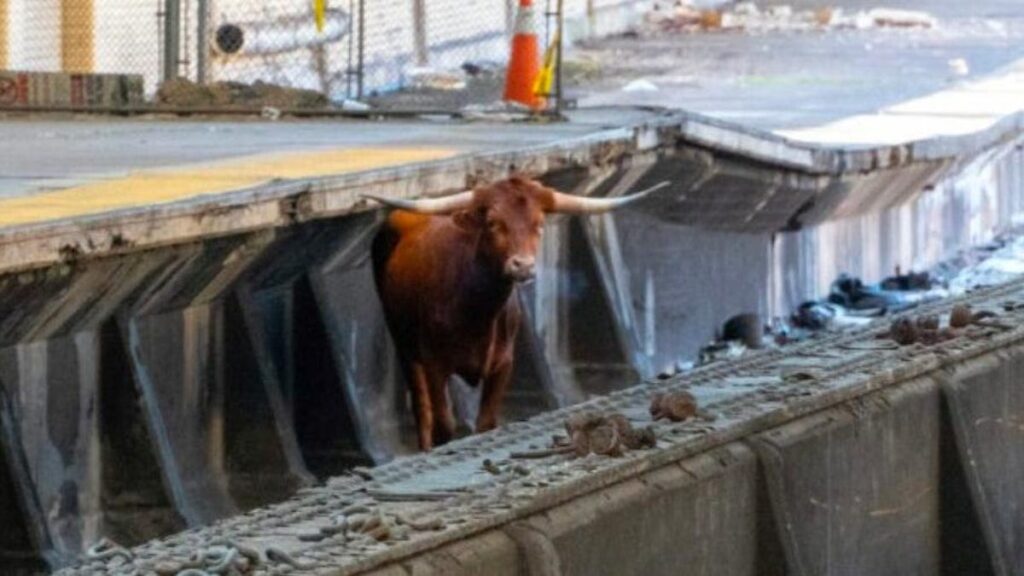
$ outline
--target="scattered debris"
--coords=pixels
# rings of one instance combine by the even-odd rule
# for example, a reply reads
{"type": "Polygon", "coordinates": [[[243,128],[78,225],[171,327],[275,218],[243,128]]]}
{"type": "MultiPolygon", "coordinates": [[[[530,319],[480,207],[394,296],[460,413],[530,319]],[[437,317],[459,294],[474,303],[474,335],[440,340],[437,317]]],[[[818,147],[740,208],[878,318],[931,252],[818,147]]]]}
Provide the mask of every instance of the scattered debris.
{"type": "MultiPolygon", "coordinates": [[[[510,473],[520,476],[529,476],[531,473],[530,469],[524,466],[507,461],[497,463],[489,459],[485,459],[481,466],[483,470],[495,476],[499,476],[510,473]]],[[[556,445],[561,445],[565,443],[557,440],[552,442],[556,445]]],[[[523,453],[513,453],[514,456],[523,453]]],[[[555,454],[549,453],[548,456],[555,454]]],[[[563,452],[554,452],[557,453],[565,453],[563,452]]],[[[517,457],[522,459],[522,456],[517,457]]]]}
{"type": "Polygon", "coordinates": [[[463,118],[469,120],[484,120],[488,122],[515,122],[528,120],[531,116],[532,112],[529,108],[514,102],[506,102],[499,99],[493,102],[469,104],[461,108],[463,118]]]}
{"type": "Polygon", "coordinates": [[[650,81],[645,79],[639,79],[630,82],[621,88],[622,92],[629,92],[633,93],[638,92],[656,92],[660,89],[657,85],[650,81]]]}
{"type": "Polygon", "coordinates": [[[694,417],[697,413],[697,401],[693,395],[685,391],[662,394],[656,394],[652,399],[650,407],[650,413],[654,420],[668,419],[674,422],[680,422],[694,417]]]}
{"type": "Polygon", "coordinates": [[[504,104],[498,110],[492,110],[492,103],[501,102],[504,88],[504,64],[488,61],[475,60],[463,62],[460,66],[439,68],[425,67],[405,68],[401,87],[381,93],[369,92],[360,104],[382,111],[393,110],[425,109],[441,111],[459,111],[466,115],[483,116],[485,111],[476,108],[483,107],[498,114],[511,112],[504,104]]]}
{"type": "Polygon", "coordinates": [[[909,291],[928,290],[934,287],[934,283],[930,272],[920,272],[916,273],[912,271],[906,274],[902,274],[900,269],[897,265],[894,276],[886,278],[880,283],[880,288],[884,290],[895,291],[909,291]]]}
{"type": "MultiPolygon", "coordinates": [[[[846,350],[869,351],[892,350],[899,348],[899,345],[894,342],[855,342],[844,342],[837,345],[837,348],[846,350]]],[[[884,335],[882,337],[888,338],[888,336],[884,335]]]]}
{"type": "Polygon", "coordinates": [[[890,326],[889,332],[883,336],[888,337],[901,346],[907,346],[919,343],[926,345],[931,345],[955,338],[958,333],[951,327],[940,328],[938,318],[930,315],[915,318],[905,317],[894,320],[890,326]]]}
{"type": "MultiPolygon", "coordinates": [[[[436,531],[443,530],[447,524],[440,517],[432,516],[416,517],[405,511],[398,511],[365,504],[355,504],[347,507],[339,514],[332,518],[330,524],[320,527],[316,532],[306,532],[295,535],[299,540],[313,542],[333,537],[339,537],[346,541],[361,538],[380,542],[392,540],[407,540],[409,531],[436,531]]],[[[271,559],[272,549],[267,549],[267,558],[271,559]]],[[[283,556],[277,563],[289,563],[283,556]]]]}
{"type": "Polygon", "coordinates": [[[489,459],[485,459],[482,463],[482,469],[493,475],[501,475],[502,471],[493,461],[489,459]]]}
{"type": "Polygon", "coordinates": [[[568,445],[557,445],[551,448],[540,450],[529,451],[511,452],[509,458],[512,459],[540,459],[560,454],[565,454],[573,452],[574,448],[568,445]]]}
{"type": "Polygon", "coordinates": [[[901,318],[894,321],[890,326],[888,337],[898,344],[902,346],[914,344],[917,340],[917,330],[913,322],[907,318],[901,318]]]}
{"type": "Polygon", "coordinates": [[[875,27],[920,28],[936,28],[938,23],[935,17],[925,12],[909,10],[885,8],[875,8],[867,12],[867,16],[875,27]]]}
{"type": "Polygon", "coordinates": [[[441,518],[434,516],[428,516],[417,518],[406,514],[396,513],[393,516],[399,524],[408,526],[413,529],[419,531],[436,531],[443,530],[445,526],[444,522],[441,518]]]}
{"type": "Polygon", "coordinates": [[[920,331],[935,330],[939,330],[939,320],[938,316],[930,314],[918,316],[915,321],[916,328],[920,331]]]}
{"type": "MultiPolygon", "coordinates": [[[[247,574],[263,563],[259,552],[245,546],[238,545],[228,540],[221,540],[209,543],[205,548],[195,551],[186,562],[165,561],[154,566],[154,572],[160,576],[205,576],[211,574],[247,574]]],[[[268,548],[267,555],[269,561],[271,553],[268,548]]]]}
{"type": "Polygon", "coordinates": [[[888,331],[878,336],[882,338],[889,338],[902,347],[917,344],[928,346],[953,339],[959,335],[961,330],[971,326],[977,326],[1007,330],[1014,328],[1004,323],[991,319],[997,316],[995,312],[986,310],[975,313],[966,304],[955,304],[951,310],[948,321],[948,325],[943,327],[938,316],[932,315],[923,315],[915,317],[901,317],[893,320],[888,331]]]}
{"type": "MultiPolygon", "coordinates": [[[[766,346],[783,346],[808,339],[819,333],[862,327],[880,317],[908,311],[923,304],[965,294],[974,289],[1006,282],[1024,274],[1024,236],[1004,235],[983,245],[967,249],[927,271],[903,273],[898,266],[892,275],[875,284],[866,284],[855,277],[843,273],[833,282],[825,300],[803,302],[788,318],[774,318],[765,329],[770,338],[764,341],[766,346]]],[[[846,349],[869,350],[883,350],[902,342],[929,344],[949,340],[955,330],[970,325],[985,325],[979,321],[996,315],[991,311],[978,312],[956,311],[945,329],[935,316],[915,319],[908,325],[894,323],[882,337],[893,341],[889,344],[872,343],[844,344],[846,349]]],[[[729,320],[720,337],[700,349],[696,365],[702,365],[743,356],[750,347],[746,343],[755,342],[744,330],[749,331],[750,321],[740,322],[738,316],[729,320]]],[[[657,378],[667,379],[684,370],[679,363],[662,369],[657,378]]],[[[1004,303],[1003,310],[1011,311],[1024,304],[1004,303]]],[[[997,322],[989,322],[989,328],[1009,329],[997,322]]]]}
{"type": "Polygon", "coordinates": [[[825,301],[810,301],[802,303],[787,319],[779,319],[773,322],[770,331],[774,336],[775,345],[783,345],[802,340],[817,332],[862,327],[876,318],[887,314],[909,310],[921,304],[938,300],[949,296],[949,289],[929,272],[911,272],[904,274],[897,268],[894,275],[884,279],[876,285],[867,285],[857,278],[842,274],[835,280],[825,301]]]}
{"type": "Polygon", "coordinates": [[[925,302],[941,299],[948,294],[945,290],[934,288],[927,274],[901,276],[897,269],[897,275],[884,280],[878,285],[865,285],[860,279],[843,274],[833,282],[828,298],[828,302],[841,306],[848,310],[875,315],[880,315],[907,310],[925,302]],[[906,290],[899,286],[907,286],[906,290]]]}
{"type": "Polygon", "coordinates": [[[973,316],[969,306],[962,304],[957,304],[951,310],[949,322],[950,327],[955,328],[962,328],[970,325],[973,321],[973,316]]]}
{"type": "Polygon", "coordinates": [[[366,493],[377,500],[384,502],[406,502],[429,501],[440,501],[450,499],[458,496],[458,493],[442,491],[402,491],[370,490],[366,493]]]}
{"type": "Polygon", "coordinates": [[[364,112],[373,109],[370,105],[360,101],[352,99],[344,99],[340,104],[340,108],[345,111],[358,112],[364,112]]]}
{"type": "Polygon", "coordinates": [[[466,78],[465,73],[461,70],[454,71],[444,70],[440,70],[428,67],[414,67],[406,70],[409,86],[413,88],[443,90],[449,91],[458,90],[462,90],[466,88],[466,78]]]}
{"type": "Polygon", "coordinates": [[[460,67],[463,72],[470,77],[499,77],[504,75],[504,65],[498,62],[492,61],[466,61],[460,67]]]}
{"type": "Polygon", "coordinates": [[[975,324],[979,324],[983,321],[989,318],[993,318],[999,315],[995,312],[990,310],[980,310],[982,311],[975,312],[972,316],[973,320],[975,324]]]}
{"type": "Polygon", "coordinates": [[[107,538],[101,538],[98,542],[86,550],[85,557],[91,560],[98,560],[103,561],[115,557],[122,557],[127,560],[131,560],[134,557],[130,550],[107,538]]]}
{"type": "Polygon", "coordinates": [[[764,339],[765,327],[762,321],[761,316],[755,313],[746,313],[736,315],[728,319],[725,323],[722,330],[722,340],[727,341],[738,341],[748,348],[753,349],[761,349],[764,345],[764,339]]]}
{"type": "Polygon", "coordinates": [[[790,326],[813,331],[827,330],[849,326],[855,327],[865,325],[871,321],[870,316],[852,315],[843,307],[825,302],[810,301],[802,303],[790,318],[790,326]]]}
{"type": "Polygon", "coordinates": [[[576,457],[584,457],[591,454],[619,457],[629,450],[652,448],[656,446],[656,437],[652,428],[634,428],[627,417],[619,413],[602,414],[597,412],[581,412],[569,416],[564,423],[568,437],[553,437],[554,446],[548,449],[524,452],[517,452],[510,454],[510,459],[537,459],[560,454],[572,454],[576,457]]]}
{"type": "Polygon", "coordinates": [[[698,364],[703,365],[711,363],[716,361],[741,357],[746,352],[747,347],[740,342],[736,341],[725,341],[717,340],[706,345],[700,349],[698,356],[698,364]]]}
{"type": "Polygon", "coordinates": [[[620,456],[627,450],[655,447],[656,441],[652,428],[634,429],[626,417],[617,413],[606,415],[593,412],[572,414],[565,422],[565,426],[569,441],[577,457],[582,457],[592,453],[611,456],[620,456]]]}
{"type": "Polygon", "coordinates": [[[789,366],[782,369],[780,375],[784,381],[791,382],[812,381],[822,379],[825,375],[825,371],[819,368],[794,366],[789,366]]]}
{"type": "Polygon", "coordinates": [[[963,58],[955,58],[948,61],[949,70],[952,76],[957,77],[967,76],[969,73],[969,67],[967,61],[963,58]]]}
{"type": "Polygon", "coordinates": [[[276,547],[268,547],[264,552],[269,563],[274,564],[283,564],[299,570],[311,570],[317,567],[313,562],[300,561],[294,557],[288,552],[276,547]]]}
{"type": "Polygon", "coordinates": [[[789,5],[775,5],[760,9],[756,3],[747,1],[738,2],[726,8],[701,9],[684,0],[675,0],[670,7],[666,1],[655,2],[644,18],[641,32],[652,33],[713,31],[717,30],[758,32],[777,31],[805,31],[839,29],[899,28],[933,29],[938,27],[938,20],[927,12],[886,8],[879,8],[847,14],[839,7],[823,7],[805,10],[795,10],[789,5]]]}
{"type": "Polygon", "coordinates": [[[600,78],[603,66],[601,62],[598,58],[583,56],[576,56],[563,60],[562,69],[563,78],[565,82],[573,84],[594,80],[600,78]]]}

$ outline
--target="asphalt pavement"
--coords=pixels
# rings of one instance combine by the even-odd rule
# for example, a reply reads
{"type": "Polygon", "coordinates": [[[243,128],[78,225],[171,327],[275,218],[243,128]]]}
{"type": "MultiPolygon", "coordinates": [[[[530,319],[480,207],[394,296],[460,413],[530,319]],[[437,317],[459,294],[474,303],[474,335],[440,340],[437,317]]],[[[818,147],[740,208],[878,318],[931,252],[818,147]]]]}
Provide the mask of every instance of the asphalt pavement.
{"type": "Polygon", "coordinates": [[[948,88],[994,72],[1024,56],[1024,2],[1017,0],[845,0],[841,1],[795,0],[755,3],[762,11],[773,5],[787,5],[794,11],[839,6],[848,14],[881,6],[925,11],[938,20],[935,29],[891,28],[812,30],[674,32],[653,34],[645,32],[590,42],[571,52],[567,58],[589,72],[571,84],[571,94],[579,98],[580,105],[646,105],[688,110],[769,130],[811,127],[868,112],[948,88]],[[968,73],[962,76],[949,61],[964,60],[968,73]],[[623,90],[633,82],[634,91],[623,90]]]}

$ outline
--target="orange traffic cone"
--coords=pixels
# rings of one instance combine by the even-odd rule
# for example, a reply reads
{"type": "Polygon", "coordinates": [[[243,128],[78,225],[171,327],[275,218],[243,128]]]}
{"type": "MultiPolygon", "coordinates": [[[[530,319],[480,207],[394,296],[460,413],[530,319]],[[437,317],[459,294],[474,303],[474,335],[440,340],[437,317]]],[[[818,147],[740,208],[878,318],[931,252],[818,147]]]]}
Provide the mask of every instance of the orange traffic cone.
{"type": "Polygon", "coordinates": [[[533,0],[519,0],[519,8],[516,19],[510,59],[506,77],[504,100],[510,102],[517,102],[533,109],[543,108],[543,99],[536,95],[534,89],[537,78],[540,72],[540,53],[536,29],[534,21],[533,0]]]}

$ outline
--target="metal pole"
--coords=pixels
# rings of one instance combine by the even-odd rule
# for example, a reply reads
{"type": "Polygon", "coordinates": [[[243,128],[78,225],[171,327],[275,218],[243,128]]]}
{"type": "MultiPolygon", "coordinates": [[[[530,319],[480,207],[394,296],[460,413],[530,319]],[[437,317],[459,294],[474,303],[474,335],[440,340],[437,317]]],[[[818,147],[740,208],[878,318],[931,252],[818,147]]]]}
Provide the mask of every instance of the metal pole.
{"type": "Polygon", "coordinates": [[[419,66],[424,66],[428,64],[428,56],[427,24],[425,0],[413,0],[412,12],[413,18],[413,28],[414,36],[413,40],[416,63],[419,66]]]}
{"type": "Polygon", "coordinates": [[[346,91],[345,95],[347,99],[352,99],[352,76],[354,72],[353,65],[354,40],[355,32],[352,24],[352,20],[355,16],[355,4],[354,0],[349,0],[348,39],[348,46],[346,64],[346,91]]]}
{"type": "Polygon", "coordinates": [[[196,62],[197,67],[196,72],[196,79],[199,84],[206,84],[209,80],[207,74],[207,60],[209,53],[209,9],[208,0],[197,0],[197,9],[198,13],[197,22],[196,62]]]}
{"type": "Polygon", "coordinates": [[[358,44],[357,69],[358,69],[357,92],[357,100],[363,100],[364,78],[365,24],[365,0],[359,0],[359,16],[358,31],[359,35],[358,44]]]}
{"type": "Polygon", "coordinates": [[[511,40],[514,34],[514,23],[516,15],[516,0],[506,0],[505,6],[506,8],[506,32],[507,40],[511,40]]]}
{"type": "Polygon", "coordinates": [[[564,38],[564,0],[558,0],[557,5],[557,36],[556,57],[555,86],[555,115],[560,117],[563,103],[562,70],[562,62],[564,38]]]}
{"type": "MultiPolygon", "coordinates": [[[[551,39],[551,30],[552,22],[551,24],[552,17],[557,15],[551,10],[552,0],[546,0],[544,8],[544,37],[542,47],[541,45],[542,51],[550,45],[551,39]]],[[[544,96],[550,97],[549,94],[544,96]]],[[[557,26],[557,19],[556,24],[557,26]]]]}
{"type": "Polygon", "coordinates": [[[180,0],[165,0],[164,9],[164,34],[163,75],[165,81],[175,79],[178,74],[178,66],[180,55],[180,23],[181,19],[180,0]]]}

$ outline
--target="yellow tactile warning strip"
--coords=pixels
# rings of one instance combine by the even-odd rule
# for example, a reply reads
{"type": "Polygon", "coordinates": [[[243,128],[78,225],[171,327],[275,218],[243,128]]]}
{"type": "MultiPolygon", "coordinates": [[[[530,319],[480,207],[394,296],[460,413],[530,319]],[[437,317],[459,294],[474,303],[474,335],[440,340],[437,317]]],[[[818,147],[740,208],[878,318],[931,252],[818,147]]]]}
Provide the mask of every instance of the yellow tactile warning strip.
{"type": "Polygon", "coordinates": [[[259,155],[233,159],[220,162],[136,172],[123,177],[108,179],[34,195],[0,200],[0,226],[20,225],[101,213],[121,209],[185,200],[205,195],[236,191],[271,181],[329,176],[446,158],[457,154],[456,150],[437,148],[359,148],[259,155]]]}

